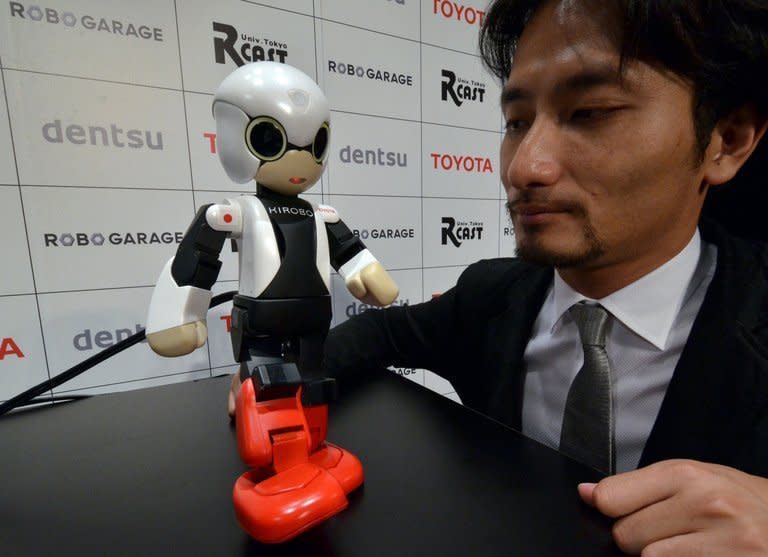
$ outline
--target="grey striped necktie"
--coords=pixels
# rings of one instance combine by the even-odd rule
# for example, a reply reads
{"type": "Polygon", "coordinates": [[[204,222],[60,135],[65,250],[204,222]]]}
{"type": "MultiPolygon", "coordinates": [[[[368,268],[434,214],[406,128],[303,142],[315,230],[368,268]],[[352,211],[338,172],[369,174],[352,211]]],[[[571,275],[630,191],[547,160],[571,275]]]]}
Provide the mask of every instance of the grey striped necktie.
{"type": "Polygon", "coordinates": [[[615,455],[614,432],[610,362],[605,349],[605,340],[611,317],[603,307],[598,305],[587,305],[582,303],[572,306],[569,310],[578,327],[584,351],[584,362],[571,385],[568,395],[563,420],[559,451],[607,474],[613,474],[615,470],[615,455]]]}

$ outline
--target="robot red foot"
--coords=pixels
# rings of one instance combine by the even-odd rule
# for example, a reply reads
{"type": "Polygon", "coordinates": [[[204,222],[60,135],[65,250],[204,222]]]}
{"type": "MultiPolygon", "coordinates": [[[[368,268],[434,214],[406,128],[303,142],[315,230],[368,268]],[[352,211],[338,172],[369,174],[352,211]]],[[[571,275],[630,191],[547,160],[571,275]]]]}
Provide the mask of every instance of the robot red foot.
{"type": "Polygon", "coordinates": [[[233,498],[237,519],[242,528],[256,540],[266,543],[280,543],[291,539],[345,509],[348,504],[347,495],[363,483],[363,469],[359,460],[346,450],[326,442],[327,410],[323,394],[331,390],[333,380],[322,380],[313,384],[293,383],[294,393],[287,392],[280,363],[272,366],[257,366],[261,373],[244,379],[236,404],[236,421],[238,445],[241,458],[252,470],[241,475],[234,486],[233,498]],[[306,389],[315,390],[314,394],[308,398],[306,389]],[[281,397],[271,398],[276,391],[281,397]],[[305,406],[302,399],[312,405],[305,406]]]}

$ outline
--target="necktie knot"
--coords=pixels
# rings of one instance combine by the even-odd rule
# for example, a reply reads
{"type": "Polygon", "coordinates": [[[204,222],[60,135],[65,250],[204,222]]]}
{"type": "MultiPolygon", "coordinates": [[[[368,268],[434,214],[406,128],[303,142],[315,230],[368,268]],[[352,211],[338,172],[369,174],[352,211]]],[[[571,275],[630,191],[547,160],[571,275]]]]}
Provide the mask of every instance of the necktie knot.
{"type": "Polygon", "coordinates": [[[586,346],[596,346],[604,348],[605,346],[610,315],[601,305],[590,305],[583,303],[579,303],[572,306],[569,311],[577,325],[579,331],[582,344],[586,346]]]}

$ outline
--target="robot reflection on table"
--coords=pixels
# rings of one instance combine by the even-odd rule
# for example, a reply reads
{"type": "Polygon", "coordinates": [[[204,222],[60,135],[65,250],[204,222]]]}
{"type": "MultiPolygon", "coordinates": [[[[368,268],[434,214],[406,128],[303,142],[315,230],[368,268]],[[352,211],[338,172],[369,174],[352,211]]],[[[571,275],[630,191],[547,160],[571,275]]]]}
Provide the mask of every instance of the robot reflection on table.
{"type": "Polygon", "coordinates": [[[257,181],[257,192],[199,208],[174,257],[163,268],[151,300],[146,332],[152,350],[164,356],[182,356],[203,345],[207,337],[206,314],[221,264],[218,258],[226,238],[231,238],[239,260],[239,290],[232,301],[231,336],[235,359],[240,363],[241,388],[236,405],[237,438],[241,457],[252,470],[239,477],[232,493],[238,522],[252,537],[263,542],[284,542],[346,508],[347,494],[363,483],[362,465],[354,455],[325,441],[327,426],[327,404],[335,395],[335,381],[320,377],[322,349],[331,319],[330,265],[336,269],[353,295],[368,304],[387,305],[395,300],[399,290],[385,270],[330,206],[315,206],[297,196],[319,180],[327,158],[330,136],[330,112],[326,97],[314,81],[296,68],[273,62],[257,62],[240,67],[223,80],[215,94],[213,104],[219,158],[229,178],[239,183],[257,181]]]}

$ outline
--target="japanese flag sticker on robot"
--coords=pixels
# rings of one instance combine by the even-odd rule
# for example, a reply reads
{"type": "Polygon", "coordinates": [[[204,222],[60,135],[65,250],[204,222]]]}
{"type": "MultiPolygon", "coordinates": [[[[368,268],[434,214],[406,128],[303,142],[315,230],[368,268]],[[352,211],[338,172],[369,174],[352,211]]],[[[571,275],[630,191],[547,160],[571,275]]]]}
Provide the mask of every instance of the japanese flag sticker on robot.
{"type": "Polygon", "coordinates": [[[331,206],[315,205],[297,197],[319,180],[326,163],[330,137],[330,109],[324,94],[313,80],[294,67],[272,62],[258,62],[242,66],[225,78],[215,93],[213,104],[219,158],[228,176],[238,183],[256,180],[256,193],[201,207],[173,257],[163,268],[151,300],[146,331],[151,349],[164,356],[181,356],[201,347],[207,338],[206,314],[221,264],[218,257],[226,238],[234,239],[239,258],[239,290],[232,301],[231,340],[242,383],[236,402],[236,426],[240,456],[251,469],[236,480],[233,496],[238,523],[255,539],[269,543],[285,542],[346,508],[347,494],[363,483],[362,463],[352,453],[326,442],[327,405],[335,395],[334,379],[320,377],[321,350],[331,321],[330,266],[336,269],[353,295],[369,304],[388,305],[398,296],[398,288],[383,267],[345,225],[331,206]]]}

